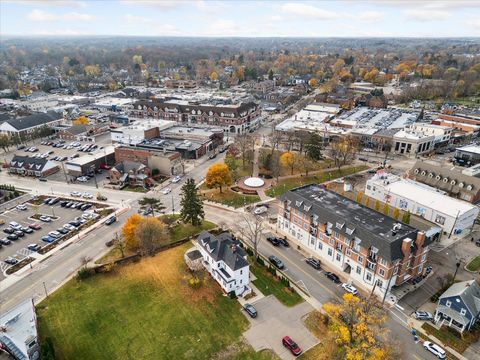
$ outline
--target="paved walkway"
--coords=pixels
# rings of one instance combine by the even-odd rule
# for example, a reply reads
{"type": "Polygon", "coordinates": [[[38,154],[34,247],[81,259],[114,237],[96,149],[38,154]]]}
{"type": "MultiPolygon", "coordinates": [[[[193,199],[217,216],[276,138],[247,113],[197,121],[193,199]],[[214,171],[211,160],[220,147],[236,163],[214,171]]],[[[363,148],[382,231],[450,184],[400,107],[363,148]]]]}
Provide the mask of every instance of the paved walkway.
{"type": "Polygon", "coordinates": [[[245,337],[255,350],[259,351],[263,349],[272,349],[281,359],[290,360],[296,358],[282,345],[282,338],[288,335],[305,351],[320,342],[304,325],[302,319],[304,316],[314,310],[307,301],[290,308],[283,305],[272,295],[270,295],[253,303],[258,313],[258,317],[253,319],[246,315],[252,325],[244,334],[245,337]]]}

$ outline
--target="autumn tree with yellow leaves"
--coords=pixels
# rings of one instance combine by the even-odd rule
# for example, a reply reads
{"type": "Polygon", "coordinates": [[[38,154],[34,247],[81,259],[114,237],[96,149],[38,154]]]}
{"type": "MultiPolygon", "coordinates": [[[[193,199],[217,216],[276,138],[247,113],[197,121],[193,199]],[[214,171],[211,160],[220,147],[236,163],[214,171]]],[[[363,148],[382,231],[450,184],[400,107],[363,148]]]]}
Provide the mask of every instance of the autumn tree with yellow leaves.
{"type": "Polygon", "coordinates": [[[137,214],[133,215],[127,219],[122,229],[122,231],[127,249],[132,250],[138,250],[138,242],[135,236],[135,230],[142,220],[141,216],[137,214]]]}
{"type": "Polygon", "coordinates": [[[387,318],[386,312],[381,306],[375,296],[365,300],[348,293],[343,295],[343,303],[326,303],[323,308],[328,317],[328,330],[329,334],[337,346],[337,351],[332,356],[333,359],[361,360],[387,360],[392,359],[400,355],[395,353],[397,349],[388,337],[389,332],[385,325],[387,318]]]}
{"type": "Polygon", "coordinates": [[[280,157],[280,163],[281,167],[285,168],[290,170],[291,175],[293,175],[293,173],[297,165],[298,165],[299,157],[300,156],[295,153],[291,152],[284,152],[280,157]]]}
{"type": "Polygon", "coordinates": [[[213,81],[217,81],[218,77],[218,75],[214,70],[210,75],[210,80],[213,81]]]}
{"type": "Polygon", "coordinates": [[[228,186],[232,184],[232,176],[229,169],[227,165],[223,163],[215,163],[209,167],[205,180],[205,182],[208,188],[219,188],[220,194],[222,191],[222,186],[228,186]]]}
{"type": "Polygon", "coordinates": [[[80,116],[80,117],[73,121],[73,125],[85,125],[89,124],[89,121],[87,117],[85,116],[80,116]]]}
{"type": "Polygon", "coordinates": [[[129,217],[122,228],[122,232],[124,239],[126,248],[132,251],[139,251],[144,255],[149,255],[154,253],[157,248],[164,244],[168,243],[170,239],[164,223],[156,217],[150,217],[146,218],[136,214],[129,217]]]}

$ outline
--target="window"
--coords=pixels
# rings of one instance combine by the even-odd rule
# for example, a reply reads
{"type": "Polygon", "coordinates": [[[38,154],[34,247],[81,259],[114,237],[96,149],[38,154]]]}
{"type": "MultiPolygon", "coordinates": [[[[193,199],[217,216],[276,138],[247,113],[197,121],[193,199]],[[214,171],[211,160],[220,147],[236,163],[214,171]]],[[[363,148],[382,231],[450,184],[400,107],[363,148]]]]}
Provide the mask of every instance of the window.
{"type": "Polygon", "coordinates": [[[336,256],[336,260],[340,262],[341,260],[341,254],[338,254],[337,252],[336,256]]]}
{"type": "Polygon", "coordinates": [[[422,254],[421,261],[424,262],[426,258],[426,254],[424,254],[423,256],[422,254]]]}
{"type": "Polygon", "coordinates": [[[383,268],[382,268],[379,269],[379,273],[383,278],[385,274],[385,272],[383,268]]]}
{"type": "Polygon", "coordinates": [[[419,267],[418,272],[418,274],[421,274],[423,269],[423,265],[422,263],[419,267]]]}
{"type": "Polygon", "coordinates": [[[366,279],[367,281],[371,281],[372,279],[372,274],[368,272],[366,274],[366,279]]]}
{"type": "Polygon", "coordinates": [[[366,186],[368,190],[371,190],[371,185],[368,185],[366,186]]]}
{"type": "Polygon", "coordinates": [[[243,270],[240,270],[240,275],[244,274],[243,273],[243,270]]]}
{"type": "Polygon", "coordinates": [[[306,223],[304,223],[303,228],[304,226],[304,230],[308,230],[308,224],[306,223]]]}
{"type": "Polygon", "coordinates": [[[385,259],[381,258],[380,260],[380,264],[385,266],[386,264],[387,266],[387,261],[385,259]]]}
{"type": "Polygon", "coordinates": [[[377,279],[377,286],[380,288],[384,287],[383,286],[383,282],[381,280],[377,279]]]}
{"type": "Polygon", "coordinates": [[[398,272],[398,267],[395,267],[393,271],[393,275],[396,275],[398,272]]]}
{"type": "Polygon", "coordinates": [[[460,312],[461,315],[465,315],[466,313],[466,309],[462,308],[460,312]]]}
{"type": "Polygon", "coordinates": [[[362,256],[358,256],[357,260],[359,263],[363,263],[363,257],[362,256]]]}
{"type": "Polygon", "coordinates": [[[447,307],[451,307],[451,301],[447,300],[445,304],[447,307]]]}
{"type": "Polygon", "coordinates": [[[310,237],[310,244],[313,246],[315,246],[315,238],[314,237],[310,237]]]}
{"type": "Polygon", "coordinates": [[[360,247],[361,239],[360,239],[357,237],[355,237],[353,248],[354,251],[358,252],[360,251],[360,247]]]}
{"type": "Polygon", "coordinates": [[[356,269],[356,273],[360,275],[361,275],[362,269],[360,266],[357,266],[356,269]]]}
{"type": "Polygon", "coordinates": [[[340,235],[336,230],[335,232],[334,230],[333,235],[335,239],[339,239],[340,235]]]}
{"type": "Polygon", "coordinates": [[[346,251],[346,255],[350,257],[352,253],[351,250],[352,249],[347,249],[346,251]]]}
{"type": "Polygon", "coordinates": [[[334,239],[332,238],[329,239],[329,244],[332,245],[334,244],[334,239]]]}
{"type": "Polygon", "coordinates": [[[446,219],[445,217],[440,215],[436,215],[435,222],[441,225],[444,225],[446,219]]]}
{"type": "Polygon", "coordinates": [[[331,248],[329,248],[328,251],[328,255],[331,256],[332,256],[333,253],[331,248]]]}
{"type": "Polygon", "coordinates": [[[242,280],[240,278],[240,284],[242,284],[242,280]]]}
{"type": "Polygon", "coordinates": [[[321,241],[319,241],[318,244],[318,249],[321,250],[322,250],[323,246],[321,241]]]}

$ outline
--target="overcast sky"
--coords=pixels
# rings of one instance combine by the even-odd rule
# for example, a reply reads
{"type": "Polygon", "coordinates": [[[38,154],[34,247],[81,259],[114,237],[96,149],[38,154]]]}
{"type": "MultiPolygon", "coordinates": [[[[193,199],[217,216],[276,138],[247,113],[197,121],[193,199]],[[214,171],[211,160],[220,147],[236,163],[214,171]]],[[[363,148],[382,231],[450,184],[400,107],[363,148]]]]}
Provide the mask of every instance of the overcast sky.
{"type": "Polygon", "coordinates": [[[0,35],[135,35],[158,36],[267,36],[336,37],[374,37],[378,36],[435,37],[480,36],[480,0],[423,1],[417,0],[383,0],[359,1],[355,0],[321,1],[236,1],[192,0],[96,0],[92,1],[60,0],[0,0],[0,35]]]}

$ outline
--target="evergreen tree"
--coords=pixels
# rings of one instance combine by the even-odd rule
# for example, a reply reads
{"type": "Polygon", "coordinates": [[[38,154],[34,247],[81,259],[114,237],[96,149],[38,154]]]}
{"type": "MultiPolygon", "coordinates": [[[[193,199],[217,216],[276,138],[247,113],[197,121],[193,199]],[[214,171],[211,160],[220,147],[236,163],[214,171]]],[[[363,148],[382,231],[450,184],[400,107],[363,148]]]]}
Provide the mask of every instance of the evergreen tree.
{"type": "Polygon", "coordinates": [[[160,212],[161,211],[165,209],[165,208],[160,200],[156,198],[150,197],[143,197],[142,199],[138,200],[139,205],[143,208],[149,208],[152,212],[152,216],[155,216],[155,210],[160,212]]]}
{"type": "Polygon", "coordinates": [[[323,141],[321,136],[320,135],[316,133],[312,133],[309,138],[308,141],[305,146],[306,152],[307,157],[312,160],[319,160],[321,157],[321,153],[322,145],[323,141]]]}
{"type": "Polygon", "coordinates": [[[182,191],[181,208],[180,217],[183,222],[190,222],[194,226],[200,225],[204,216],[203,204],[201,200],[198,196],[195,181],[196,180],[189,178],[182,187],[182,191]]]}

